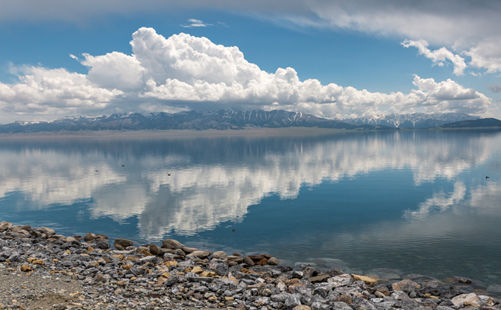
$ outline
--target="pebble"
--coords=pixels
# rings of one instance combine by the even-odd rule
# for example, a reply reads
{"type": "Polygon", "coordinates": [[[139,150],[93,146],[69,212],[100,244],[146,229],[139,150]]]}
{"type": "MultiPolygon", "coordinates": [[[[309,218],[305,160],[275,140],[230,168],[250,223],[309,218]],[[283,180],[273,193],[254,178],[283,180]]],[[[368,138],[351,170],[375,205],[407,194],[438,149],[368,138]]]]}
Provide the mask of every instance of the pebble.
{"type": "Polygon", "coordinates": [[[315,310],[320,309],[432,309],[441,310],[460,309],[501,309],[499,301],[490,296],[475,293],[472,282],[458,277],[452,284],[429,278],[420,278],[384,280],[365,275],[344,273],[340,271],[320,271],[311,266],[301,264],[294,269],[280,264],[278,259],[267,254],[243,256],[237,253],[229,255],[222,251],[211,252],[188,247],[173,239],[164,240],[161,247],[154,244],[135,246],[131,239],[114,239],[114,249],[110,249],[108,236],[88,232],[83,238],[76,236],[68,237],[57,235],[53,229],[45,227],[16,226],[6,222],[0,222],[0,273],[18,273],[33,285],[29,290],[17,289],[4,296],[0,295],[0,308],[32,309],[34,304],[52,296],[51,303],[46,307],[56,309],[185,309],[202,308],[315,310]],[[46,283],[40,278],[68,280],[68,287],[79,287],[72,290],[64,291],[46,283]]]}

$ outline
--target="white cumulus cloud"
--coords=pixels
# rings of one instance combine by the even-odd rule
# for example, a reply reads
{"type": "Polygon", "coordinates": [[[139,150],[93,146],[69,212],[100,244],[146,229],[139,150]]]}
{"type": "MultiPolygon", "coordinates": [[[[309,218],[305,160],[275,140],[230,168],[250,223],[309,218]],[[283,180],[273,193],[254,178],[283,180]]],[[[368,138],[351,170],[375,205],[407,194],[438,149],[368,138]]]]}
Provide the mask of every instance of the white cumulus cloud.
{"type": "Polygon", "coordinates": [[[10,84],[0,83],[0,108],[10,120],[25,117],[38,118],[49,115],[53,116],[116,112],[181,110],[205,104],[218,108],[233,107],[247,109],[281,109],[299,111],[329,118],[344,118],[380,115],[392,113],[429,113],[452,112],[480,114],[486,112],[491,100],[480,92],[462,86],[450,79],[442,81],[414,76],[413,82],[414,88],[408,93],[398,92],[382,93],[341,86],[334,83],[323,84],[317,79],[300,80],[296,71],[291,67],[279,68],[274,72],[266,72],[257,65],[246,60],[243,53],[238,47],[218,45],[206,38],[182,33],[173,35],[167,38],[159,34],[153,28],[140,28],[131,36],[132,55],[114,51],[103,55],[83,54],[82,64],[88,68],[88,74],[73,73],[63,69],[49,69],[41,67],[29,67],[18,70],[18,82],[10,84]]]}

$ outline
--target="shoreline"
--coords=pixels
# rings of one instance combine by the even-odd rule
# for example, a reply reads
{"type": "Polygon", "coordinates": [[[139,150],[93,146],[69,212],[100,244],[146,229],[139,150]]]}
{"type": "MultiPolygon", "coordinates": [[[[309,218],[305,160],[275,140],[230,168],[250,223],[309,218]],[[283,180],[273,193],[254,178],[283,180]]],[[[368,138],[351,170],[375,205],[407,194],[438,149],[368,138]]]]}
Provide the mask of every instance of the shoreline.
{"type": "Polygon", "coordinates": [[[200,308],[253,309],[387,309],[391,308],[448,310],[453,309],[501,309],[500,300],[487,296],[488,292],[476,286],[475,282],[466,278],[456,277],[447,282],[417,275],[412,278],[393,280],[384,280],[369,276],[343,273],[339,270],[320,271],[306,264],[295,269],[266,254],[248,255],[218,251],[213,252],[187,247],[175,240],[163,240],[161,245],[151,244],[139,245],[125,239],[115,239],[112,244],[107,236],[89,233],[84,236],[64,236],[47,227],[34,228],[28,225],[16,226],[7,222],[0,222],[0,308],[15,309],[23,308],[36,309],[177,309],[200,308]]]}
{"type": "Polygon", "coordinates": [[[73,131],[35,132],[5,133],[0,133],[0,142],[7,141],[24,141],[39,140],[43,141],[56,140],[108,140],[112,139],[129,140],[139,140],[143,139],[158,140],[194,139],[207,138],[247,138],[251,139],[258,138],[302,137],[314,137],[347,134],[358,134],[417,131],[458,132],[464,132],[468,131],[479,132],[494,132],[501,131],[501,127],[479,127],[457,128],[444,128],[440,127],[432,128],[390,128],[368,129],[344,129],[312,127],[279,127],[275,128],[257,127],[249,127],[251,128],[233,129],[205,129],[201,130],[191,129],[146,130],[117,130],[73,131]]]}
{"type": "Polygon", "coordinates": [[[125,130],[79,131],[49,132],[19,133],[0,133],[0,141],[40,139],[44,140],[63,139],[114,139],[116,138],[133,140],[146,138],[163,140],[162,139],[211,138],[242,137],[246,138],[279,137],[303,137],[332,135],[350,133],[363,133],[372,131],[345,129],[341,129],[310,127],[284,127],[282,128],[252,128],[236,129],[218,130],[214,129],[202,130],[183,129],[179,130],[125,130]]]}

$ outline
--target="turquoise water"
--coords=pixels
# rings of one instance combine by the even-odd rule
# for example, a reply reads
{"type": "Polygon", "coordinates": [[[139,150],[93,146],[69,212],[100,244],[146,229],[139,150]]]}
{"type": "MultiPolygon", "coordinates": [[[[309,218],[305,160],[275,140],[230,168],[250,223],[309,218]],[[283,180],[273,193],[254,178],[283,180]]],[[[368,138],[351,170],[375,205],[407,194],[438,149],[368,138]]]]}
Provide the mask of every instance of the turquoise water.
{"type": "Polygon", "coordinates": [[[267,138],[243,137],[154,139],[107,138],[103,139],[0,139],[0,220],[36,226],[50,226],[65,234],[84,234],[90,231],[143,242],[174,238],[191,246],[245,252],[267,252],[291,263],[308,262],[329,268],[341,268],[347,271],[368,273],[386,277],[416,273],[442,278],[455,275],[468,276],[488,284],[501,283],[501,133],[474,131],[395,131],[391,132],[341,134],[332,136],[267,138]]]}

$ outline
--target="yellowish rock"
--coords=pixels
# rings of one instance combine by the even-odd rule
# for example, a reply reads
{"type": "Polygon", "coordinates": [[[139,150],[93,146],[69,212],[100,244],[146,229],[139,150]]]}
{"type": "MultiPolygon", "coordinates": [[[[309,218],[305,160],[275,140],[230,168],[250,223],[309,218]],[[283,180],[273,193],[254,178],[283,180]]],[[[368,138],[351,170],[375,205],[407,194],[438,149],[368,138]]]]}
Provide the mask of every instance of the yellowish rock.
{"type": "Polygon", "coordinates": [[[375,277],[367,276],[362,275],[352,274],[352,276],[356,281],[360,280],[364,282],[369,285],[373,285],[377,283],[379,280],[379,279],[375,277]]]}
{"type": "Polygon", "coordinates": [[[213,302],[217,301],[217,297],[215,296],[210,296],[208,299],[209,302],[213,302]]]}
{"type": "Polygon", "coordinates": [[[130,270],[132,267],[132,265],[128,264],[124,264],[123,266],[122,264],[122,268],[125,270],[130,270]]]}
{"type": "Polygon", "coordinates": [[[215,277],[218,275],[215,272],[211,271],[202,271],[204,272],[200,273],[200,276],[203,277],[215,277]]]}
{"type": "Polygon", "coordinates": [[[39,265],[44,265],[44,261],[42,259],[38,259],[34,257],[29,257],[27,260],[27,262],[32,264],[39,265]]]}
{"type": "Polygon", "coordinates": [[[67,249],[67,251],[66,249],[64,253],[67,255],[70,255],[71,254],[70,250],[67,249]]]}
{"type": "Polygon", "coordinates": [[[229,296],[225,296],[225,300],[228,302],[230,302],[234,301],[234,297],[229,296]]]}
{"type": "Polygon", "coordinates": [[[170,273],[166,272],[165,272],[161,274],[162,277],[169,278],[170,277],[170,273]]]}
{"type": "Polygon", "coordinates": [[[192,272],[196,274],[199,274],[203,272],[203,269],[199,266],[194,266],[191,271],[192,272]]]}
{"type": "Polygon", "coordinates": [[[113,258],[117,259],[122,260],[124,259],[124,255],[120,254],[113,254],[112,257],[113,258]]]}
{"type": "Polygon", "coordinates": [[[426,293],[423,295],[427,298],[437,299],[438,301],[439,297],[432,295],[430,293],[426,293]]]}
{"type": "Polygon", "coordinates": [[[59,261],[59,260],[55,258],[51,261],[53,261],[53,263],[58,263],[59,261]]]}
{"type": "Polygon", "coordinates": [[[173,261],[168,261],[164,262],[164,265],[168,267],[177,267],[178,263],[177,261],[171,260],[173,261]]]}
{"type": "Polygon", "coordinates": [[[22,266],[21,264],[20,270],[23,272],[28,272],[33,271],[33,268],[31,266],[24,264],[22,266]]]}
{"type": "Polygon", "coordinates": [[[167,280],[167,278],[163,277],[159,277],[156,284],[159,285],[163,285],[167,280]]]}

